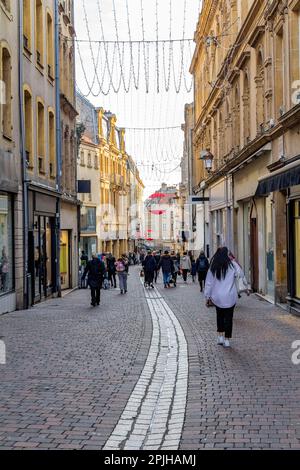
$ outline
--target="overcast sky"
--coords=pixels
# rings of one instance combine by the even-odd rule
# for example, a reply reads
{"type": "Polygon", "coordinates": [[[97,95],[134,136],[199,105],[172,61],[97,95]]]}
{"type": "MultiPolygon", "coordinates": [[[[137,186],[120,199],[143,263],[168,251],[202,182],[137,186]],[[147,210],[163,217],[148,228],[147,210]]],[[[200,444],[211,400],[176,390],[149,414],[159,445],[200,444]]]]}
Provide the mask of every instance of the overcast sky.
{"type": "MultiPolygon", "coordinates": [[[[126,87],[129,81],[131,66],[131,50],[129,44],[117,48],[112,44],[107,45],[106,52],[103,45],[99,48],[98,42],[92,43],[93,61],[89,43],[79,43],[82,63],[77,51],[76,61],[77,67],[77,85],[85,96],[89,93],[86,77],[90,85],[94,82],[92,89],[93,95],[86,96],[95,106],[101,106],[117,115],[117,126],[126,128],[126,148],[137,163],[146,187],[145,195],[149,194],[159,187],[163,181],[171,184],[180,182],[180,170],[179,165],[183,149],[183,132],[178,128],[162,130],[132,130],[128,128],[152,128],[179,127],[184,121],[184,104],[193,101],[193,91],[187,93],[183,84],[190,86],[192,78],[188,71],[195,44],[184,43],[184,74],[182,78],[180,93],[176,93],[173,78],[173,65],[178,87],[180,75],[182,43],[177,42],[173,43],[174,59],[171,64],[171,76],[169,93],[164,90],[164,78],[163,71],[165,67],[165,77],[169,77],[169,42],[165,46],[165,66],[163,62],[163,46],[161,42],[158,47],[160,93],[157,93],[157,49],[155,44],[143,49],[143,45],[134,44],[132,50],[134,68],[136,77],[140,69],[139,90],[136,90],[132,79],[129,93],[125,92],[122,84],[118,94],[111,90],[107,96],[99,92],[99,86],[95,77],[95,67],[101,84],[107,56],[111,68],[115,56],[113,77],[116,88],[121,77],[120,73],[123,53],[124,57],[122,69],[126,87]],[[149,75],[147,74],[148,66],[144,61],[144,50],[149,52],[149,75]],[[149,94],[146,93],[146,80],[149,87],[149,94]]],[[[119,41],[129,41],[126,0],[115,0],[117,28],[116,32],[113,0],[76,0],[75,5],[75,20],[77,39],[82,40],[88,39],[84,8],[85,3],[91,41],[101,41],[104,36],[105,41],[115,41],[118,33],[119,41]],[[103,36],[99,14],[99,4],[102,14],[103,36]]],[[[170,39],[170,0],[144,0],[144,37],[146,41],[170,39]],[[156,20],[156,3],[158,7],[158,26],[156,20]]],[[[201,3],[199,0],[186,0],[186,22],[184,31],[184,8],[185,0],[172,0],[171,39],[193,38],[201,3]]],[[[143,37],[141,6],[141,0],[128,0],[131,40],[140,41],[143,37]]],[[[109,83],[109,75],[106,71],[103,84],[105,92],[109,83]]]]}

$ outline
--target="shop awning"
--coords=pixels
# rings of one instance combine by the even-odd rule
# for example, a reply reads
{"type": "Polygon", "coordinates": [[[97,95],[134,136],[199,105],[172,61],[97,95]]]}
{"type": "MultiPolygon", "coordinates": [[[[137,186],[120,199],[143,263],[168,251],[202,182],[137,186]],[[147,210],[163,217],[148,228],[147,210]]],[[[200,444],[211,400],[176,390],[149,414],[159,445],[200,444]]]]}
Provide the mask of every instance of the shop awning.
{"type": "Polygon", "coordinates": [[[279,191],[296,185],[300,185],[300,162],[298,159],[297,161],[287,165],[271,174],[267,175],[263,177],[258,180],[258,186],[256,191],[255,196],[265,196],[274,191],[279,191]]]}

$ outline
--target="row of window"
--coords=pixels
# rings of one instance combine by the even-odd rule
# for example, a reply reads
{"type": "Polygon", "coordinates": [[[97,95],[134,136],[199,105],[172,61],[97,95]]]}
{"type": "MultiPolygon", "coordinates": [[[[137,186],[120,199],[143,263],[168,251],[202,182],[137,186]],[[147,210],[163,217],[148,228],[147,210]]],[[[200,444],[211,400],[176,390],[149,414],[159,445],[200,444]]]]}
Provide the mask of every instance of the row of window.
{"type": "MultiPolygon", "coordinates": [[[[36,126],[37,160],[38,172],[42,175],[47,173],[54,178],[56,174],[55,129],[55,117],[53,109],[48,108],[47,115],[47,127],[46,124],[46,115],[44,103],[41,98],[37,97],[36,102],[36,126]],[[49,172],[47,172],[46,163],[46,131],[48,136],[48,152],[49,172]]],[[[34,149],[33,144],[34,140],[33,135],[34,135],[33,100],[31,91],[26,84],[24,87],[24,112],[25,134],[25,141],[26,159],[28,168],[32,170],[35,165],[34,156],[34,149]]]]}
{"type": "Polygon", "coordinates": [[[39,68],[43,70],[46,65],[48,77],[52,80],[54,79],[54,39],[53,16],[48,8],[44,8],[42,0],[34,0],[34,3],[30,0],[23,0],[23,45],[27,55],[32,56],[34,47],[35,58],[39,68]],[[34,14],[34,29],[35,33],[33,39],[32,28],[32,18],[34,14]],[[45,28],[46,30],[46,45],[45,42],[45,28]],[[45,49],[46,51],[46,58],[45,55],[45,49]]]}
{"type": "MultiPolygon", "coordinates": [[[[80,158],[80,165],[82,166],[86,166],[85,159],[85,155],[84,151],[81,151],[80,158]]],[[[92,156],[90,152],[89,152],[87,156],[87,166],[88,168],[92,168],[92,156]]],[[[94,169],[99,169],[98,160],[98,156],[96,155],[94,155],[94,160],[93,165],[94,163],[94,169]]]]}

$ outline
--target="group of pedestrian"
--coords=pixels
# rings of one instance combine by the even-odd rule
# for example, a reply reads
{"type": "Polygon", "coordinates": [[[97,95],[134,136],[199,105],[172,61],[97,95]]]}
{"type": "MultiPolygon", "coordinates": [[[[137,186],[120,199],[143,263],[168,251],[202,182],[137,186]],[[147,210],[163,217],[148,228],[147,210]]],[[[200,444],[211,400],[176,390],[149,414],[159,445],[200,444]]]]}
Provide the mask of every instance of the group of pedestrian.
{"type": "Polygon", "coordinates": [[[129,257],[125,254],[116,259],[112,253],[98,255],[93,252],[91,261],[83,250],[82,252],[81,257],[81,264],[83,271],[81,281],[83,285],[87,276],[87,284],[91,290],[91,305],[93,306],[100,305],[100,292],[103,286],[108,283],[109,287],[117,288],[117,275],[119,282],[120,292],[122,295],[127,293],[127,282],[129,271],[129,263],[130,265],[129,257]]]}

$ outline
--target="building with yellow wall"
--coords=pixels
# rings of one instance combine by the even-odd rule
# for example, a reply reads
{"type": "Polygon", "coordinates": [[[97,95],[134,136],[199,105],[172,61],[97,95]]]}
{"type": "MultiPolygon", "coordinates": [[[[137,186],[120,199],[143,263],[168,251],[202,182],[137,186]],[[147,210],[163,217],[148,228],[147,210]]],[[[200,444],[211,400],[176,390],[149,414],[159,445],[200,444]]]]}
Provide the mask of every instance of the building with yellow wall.
{"type": "MultiPolygon", "coordinates": [[[[133,158],[127,154],[125,146],[125,130],[116,127],[116,116],[109,112],[105,112],[103,108],[96,109],[84,98],[77,93],[78,124],[83,124],[83,133],[79,150],[78,166],[79,184],[89,181],[90,186],[84,186],[91,191],[78,194],[82,203],[81,214],[86,213],[89,206],[90,218],[93,222],[92,232],[81,226],[81,249],[92,251],[88,246],[97,248],[98,253],[113,253],[116,258],[124,253],[134,250],[137,245],[137,241],[142,213],[143,184],[133,158]],[[93,158],[99,157],[99,169],[95,166],[93,158]],[[86,158],[90,158],[90,166],[88,174],[86,158]]],[[[85,220],[82,215],[81,220],[85,220]]]]}
{"type": "Polygon", "coordinates": [[[205,226],[205,243],[212,254],[218,246],[226,244],[234,251],[245,270],[253,289],[272,302],[283,302],[287,300],[293,308],[300,308],[300,243],[299,232],[300,170],[299,143],[300,102],[299,72],[300,68],[300,4],[298,0],[283,0],[264,2],[257,0],[214,1],[204,0],[195,35],[196,48],[191,67],[195,86],[194,148],[195,162],[193,170],[194,192],[209,198],[200,230],[205,226]],[[208,164],[213,166],[206,170],[208,164]]]}

